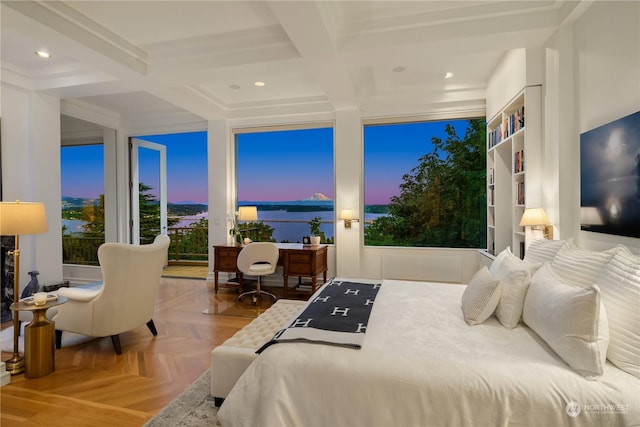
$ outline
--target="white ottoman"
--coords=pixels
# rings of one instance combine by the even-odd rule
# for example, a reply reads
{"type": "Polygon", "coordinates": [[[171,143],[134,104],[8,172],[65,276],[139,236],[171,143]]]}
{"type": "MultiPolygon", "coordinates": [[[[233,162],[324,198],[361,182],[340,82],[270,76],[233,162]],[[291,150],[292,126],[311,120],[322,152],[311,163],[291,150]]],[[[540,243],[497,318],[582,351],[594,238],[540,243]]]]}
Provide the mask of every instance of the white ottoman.
{"type": "Polygon", "coordinates": [[[216,406],[220,406],[237,381],[254,359],[258,356],[255,352],[264,344],[270,340],[276,332],[286,326],[293,317],[299,313],[307,301],[280,299],[263,313],[219,346],[213,349],[211,353],[211,365],[210,369],[211,387],[211,394],[214,398],[216,406]]]}

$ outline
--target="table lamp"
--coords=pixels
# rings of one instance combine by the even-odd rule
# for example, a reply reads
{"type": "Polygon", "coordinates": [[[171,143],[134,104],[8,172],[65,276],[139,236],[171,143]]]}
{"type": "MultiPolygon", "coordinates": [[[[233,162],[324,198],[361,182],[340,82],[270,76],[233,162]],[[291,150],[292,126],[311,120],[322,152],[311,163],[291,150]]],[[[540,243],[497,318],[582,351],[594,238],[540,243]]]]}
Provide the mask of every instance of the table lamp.
{"type": "MultiPolygon", "coordinates": [[[[257,210],[257,206],[240,206],[238,209],[238,221],[247,222],[257,221],[258,219],[257,210]]],[[[240,230],[241,233],[246,232],[250,233],[252,229],[245,225],[245,228],[240,230]]],[[[248,235],[244,240],[244,244],[249,243],[251,240],[248,235]]]]}
{"type": "MultiPolygon", "coordinates": [[[[14,265],[13,302],[16,306],[19,299],[19,258],[20,254],[19,243],[19,236],[23,235],[38,234],[47,232],[47,227],[44,203],[23,202],[16,200],[16,202],[0,202],[0,235],[15,235],[15,246],[14,250],[8,253],[13,255],[14,265]]],[[[17,313],[13,313],[13,339],[14,345],[13,356],[9,359],[5,361],[7,370],[13,375],[24,372],[25,366],[24,356],[19,351],[18,341],[19,333],[19,319],[17,313]]]]}

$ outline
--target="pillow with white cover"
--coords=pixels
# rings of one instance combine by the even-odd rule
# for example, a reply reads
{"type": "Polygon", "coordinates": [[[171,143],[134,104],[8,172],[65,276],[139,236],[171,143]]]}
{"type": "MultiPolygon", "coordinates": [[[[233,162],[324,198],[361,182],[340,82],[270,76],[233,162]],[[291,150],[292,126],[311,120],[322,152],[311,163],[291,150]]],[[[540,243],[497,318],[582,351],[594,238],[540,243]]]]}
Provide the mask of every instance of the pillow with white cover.
{"type": "Polygon", "coordinates": [[[617,247],[604,251],[597,251],[581,249],[569,246],[562,247],[551,262],[552,269],[562,278],[569,283],[580,286],[589,287],[593,285],[604,267],[611,259],[618,249],[617,247]]]}
{"type": "Polygon", "coordinates": [[[525,262],[534,263],[541,263],[552,260],[560,249],[568,242],[564,240],[549,240],[541,238],[539,238],[532,240],[525,253],[524,260],[525,262]]]}
{"type": "Polygon", "coordinates": [[[495,257],[489,269],[492,276],[496,277],[497,272],[500,266],[506,258],[511,258],[520,259],[511,252],[510,246],[508,246],[495,257]]]}
{"type": "Polygon", "coordinates": [[[523,314],[524,323],[535,332],[574,370],[588,379],[594,380],[603,374],[609,339],[609,329],[605,309],[601,302],[600,290],[596,285],[586,288],[566,283],[554,272],[549,263],[545,263],[534,275],[525,299],[523,314]]]}
{"type": "Polygon", "coordinates": [[[511,329],[517,326],[521,318],[525,299],[532,275],[539,268],[541,264],[534,264],[526,263],[512,254],[503,257],[495,269],[493,263],[490,270],[493,277],[501,281],[502,293],[496,309],[496,315],[501,324],[507,328],[511,329]]]}
{"type": "Polygon", "coordinates": [[[462,311],[466,322],[470,325],[475,325],[483,322],[492,315],[495,310],[501,295],[501,286],[500,281],[493,278],[490,273],[488,268],[484,265],[472,278],[470,282],[467,286],[462,296],[462,311]]]}
{"type": "Polygon", "coordinates": [[[626,248],[621,247],[609,262],[603,269],[596,282],[601,292],[602,300],[607,311],[610,333],[610,341],[606,357],[619,368],[628,373],[640,378],[640,257],[632,255],[626,248]]]}

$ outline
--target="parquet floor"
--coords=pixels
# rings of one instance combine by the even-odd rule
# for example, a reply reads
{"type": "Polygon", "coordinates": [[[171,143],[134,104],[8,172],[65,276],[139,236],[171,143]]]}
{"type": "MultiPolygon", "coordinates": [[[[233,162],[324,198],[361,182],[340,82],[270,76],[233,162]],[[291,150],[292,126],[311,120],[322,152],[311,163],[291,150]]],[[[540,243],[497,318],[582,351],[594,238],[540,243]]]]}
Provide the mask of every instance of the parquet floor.
{"type": "MultiPolygon", "coordinates": [[[[213,284],[201,280],[162,278],[154,319],[159,336],[153,337],[145,325],[121,336],[123,355],[116,356],[109,338],[97,339],[56,350],[56,370],[52,374],[36,379],[26,379],[23,374],[11,376],[11,384],[0,388],[0,423],[1,427],[22,426],[141,426],[166,405],[209,367],[211,350],[248,323],[257,313],[249,308],[245,311],[236,305],[237,291],[223,288],[214,296],[213,284]],[[213,313],[231,313],[235,315],[213,315],[201,314],[206,309],[213,313]]],[[[8,359],[12,354],[2,352],[2,360],[8,359]]],[[[10,326],[9,322],[1,328],[10,326]]]]}

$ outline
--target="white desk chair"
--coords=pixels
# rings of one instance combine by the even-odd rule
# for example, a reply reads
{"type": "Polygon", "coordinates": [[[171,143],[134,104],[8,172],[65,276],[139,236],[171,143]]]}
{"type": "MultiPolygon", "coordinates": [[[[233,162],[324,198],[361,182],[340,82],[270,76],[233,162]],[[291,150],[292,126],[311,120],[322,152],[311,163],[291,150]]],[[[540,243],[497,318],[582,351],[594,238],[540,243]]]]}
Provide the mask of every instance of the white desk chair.
{"type": "Polygon", "coordinates": [[[279,255],[279,251],[277,245],[271,242],[256,242],[246,245],[240,252],[237,259],[237,267],[243,274],[247,275],[258,276],[257,289],[242,293],[238,298],[238,302],[246,295],[253,295],[252,305],[255,306],[260,295],[265,294],[271,297],[274,301],[277,299],[274,294],[261,290],[261,278],[266,275],[269,275],[275,272],[279,255]]]}

